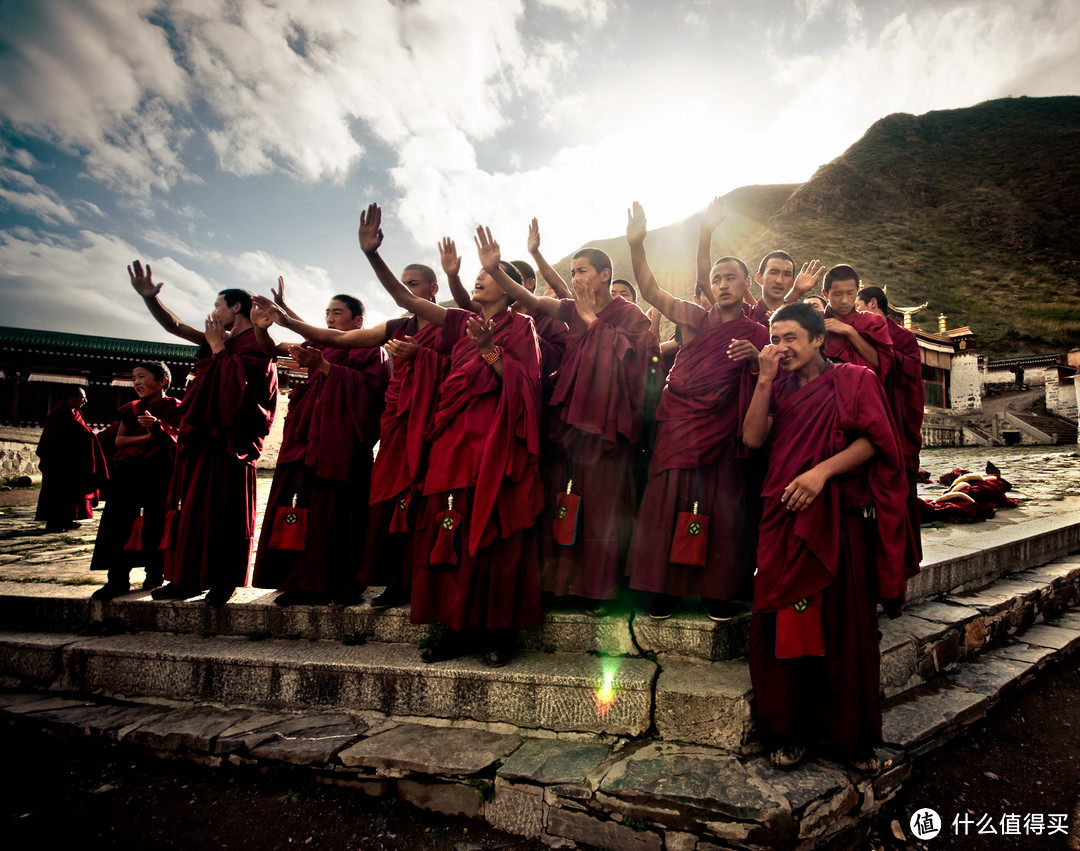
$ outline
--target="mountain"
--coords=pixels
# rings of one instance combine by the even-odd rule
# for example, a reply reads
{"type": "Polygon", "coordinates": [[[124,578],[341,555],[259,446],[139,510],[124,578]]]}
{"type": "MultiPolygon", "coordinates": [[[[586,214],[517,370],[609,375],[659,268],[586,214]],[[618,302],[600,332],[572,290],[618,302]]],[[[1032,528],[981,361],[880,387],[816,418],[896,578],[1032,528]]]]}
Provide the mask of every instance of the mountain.
{"type": "MultiPolygon", "coordinates": [[[[1070,350],[1080,341],[1080,97],[997,99],[965,109],[937,111],[918,116],[896,113],[878,121],[840,157],[822,167],[803,185],[744,186],[724,196],[727,219],[714,234],[712,255],[735,254],[753,266],[771,249],[784,248],[800,263],[815,257],[828,266],[843,262],[853,264],[865,283],[886,286],[891,301],[902,307],[930,303],[914,322],[935,331],[939,312],[947,315],[949,328],[970,325],[978,336],[978,349],[997,355],[1070,350]]],[[[650,233],[645,244],[657,279],[682,298],[692,293],[699,213],[650,233]]],[[[612,254],[617,276],[633,280],[624,237],[590,242],[612,254]]],[[[566,277],[570,256],[555,265],[566,277]]]]}

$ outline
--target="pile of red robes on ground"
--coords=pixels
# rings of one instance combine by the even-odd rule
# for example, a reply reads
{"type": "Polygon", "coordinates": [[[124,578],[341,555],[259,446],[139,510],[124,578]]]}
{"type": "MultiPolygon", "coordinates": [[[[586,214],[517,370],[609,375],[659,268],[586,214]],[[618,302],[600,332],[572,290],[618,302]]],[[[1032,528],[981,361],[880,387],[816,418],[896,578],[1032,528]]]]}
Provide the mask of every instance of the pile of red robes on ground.
{"type": "Polygon", "coordinates": [[[939,521],[953,523],[965,523],[980,522],[994,517],[998,508],[1017,507],[1018,501],[1006,496],[1012,485],[1002,478],[999,468],[987,461],[985,476],[956,468],[940,477],[939,483],[949,486],[945,492],[932,500],[920,499],[920,523],[939,521]]]}

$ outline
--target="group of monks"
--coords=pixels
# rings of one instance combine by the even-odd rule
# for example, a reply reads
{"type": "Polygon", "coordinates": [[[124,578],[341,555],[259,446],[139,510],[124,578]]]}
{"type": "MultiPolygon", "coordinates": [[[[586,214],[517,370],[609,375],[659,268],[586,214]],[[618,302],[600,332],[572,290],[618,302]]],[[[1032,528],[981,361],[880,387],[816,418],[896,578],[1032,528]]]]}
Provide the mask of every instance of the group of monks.
{"type": "Polygon", "coordinates": [[[442,266],[457,307],[440,306],[436,273],[427,265],[409,264],[398,279],[382,259],[382,211],[373,203],[360,215],[359,244],[379,281],[407,315],[367,328],[359,300],[339,294],[327,306],[325,327],[307,323],[287,306],[282,279],[271,297],[224,289],[201,330],[184,323],[163,305],[149,265],[128,267],[132,286],[162,327],[200,347],[193,378],[180,404],[168,396],[161,364],[139,364],[133,375],[137,399],[122,410],[112,486],[94,563],[110,570],[101,600],[127,593],[130,566],[147,564],[147,587],[157,599],[185,599],[209,590],[205,603],[219,607],[245,582],[255,530],[255,467],[277,405],[276,357],[288,355],[308,370],[307,381],[293,389],[250,583],[279,590],[278,604],[353,604],[367,585],[385,589],[369,603],[378,610],[409,603],[413,622],[440,624],[420,653],[432,663],[477,650],[492,667],[511,660],[516,629],[541,623],[543,593],[603,614],[626,588],[653,593],[648,615],[663,620],[693,596],[714,621],[731,619],[735,601],[752,601],[750,663],[759,720],[776,765],[794,766],[814,738],[824,738],[860,768],[873,769],[873,748],[881,739],[877,604],[895,617],[920,559],[915,489],[922,413],[921,363],[914,336],[886,316],[888,298],[879,287],[863,287],[851,266],[797,265],[783,250],[767,253],[754,276],[737,257],[710,258],[712,235],[724,216],[717,198],[701,222],[694,301],[678,299],[658,284],[646,260],[646,216],[636,202],[628,213],[627,234],[634,276],[651,316],[639,309],[629,282],[614,283],[611,259],[596,247],[574,253],[569,286],[543,258],[535,219],[527,243],[549,293],[539,296],[531,264],[506,261],[488,228],[478,228],[474,240],[481,268],[470,295],[460,281],[461,260],[451,239],[439,243],[442,266]],[[271,334],[275,324],[303,336],[303,345],[280,345],[271,334]],[[657,339],[657,314],[675,323],[672,340],[657,339]],[[755,276],[762,298],[749,293],[755,276]]]}

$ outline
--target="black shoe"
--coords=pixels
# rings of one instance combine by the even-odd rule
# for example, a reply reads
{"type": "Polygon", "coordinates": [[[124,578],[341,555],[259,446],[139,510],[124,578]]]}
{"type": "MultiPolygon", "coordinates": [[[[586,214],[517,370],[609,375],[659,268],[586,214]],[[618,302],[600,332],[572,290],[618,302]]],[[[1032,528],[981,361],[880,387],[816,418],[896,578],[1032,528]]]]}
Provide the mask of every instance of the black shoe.
{"type": "Polygon", "coordinates": [[[427,645],[421,649],[420,657],[423,662],[430,663],[445,661],[457,658],[463,655],[468,651],[465,639],[461,632],[450,629],[446,630],[432,635],[427,645]]]}
{"type": "Polygon", "coordinates": [[[409,603],[409,597],[402,588],[391,585],[385,588],[383,592],[373,598],[370,604],[371,609],[375,611],[383,611],[409,603]]]}
{"type": "Polygon", "coordinates": [[[122,585],[107,583],[95,591],[91,596],[92,599],[102,601],[108,601],[124,595],[130,593],[130,586],[126,583],[122,585]]]}
{"type": "Polygon", "coordinates": [[[648,613],[650,618],[660,620],[669,618],[675,613],[681,604],[682,598],[677,596],[672,595],[656,594],[650,604],[648,613]]]}
{"type": "Polygon", "coordinates": [[[484,664],[491,668],[496,668],[505,666],[514,657],[514,650],[512,644],[508,642],[498,642],[485,649],[483,656],[484,664]]]}
{"type": "Polygon", "coordinates": [[[784,742],[770,753],[770,760],[774,766],[784,769],[791,769],[800,763],[804,757],[807,749],[806,745],[800,742],[790,740],[784,742]]]}
{"type": "MultiPolygon", "coordinates": [[[[281,592],[275,599],[274,603],[279,606],[286,607],[300,605],[320,606],[330,604],[330,593],[289,590],[281,592]]],[[[231,596],[232,589],[228,592],[231,596]]]]}
{"type": "Polygon", "coordinates": [[[156,600],[178,600],[196,596],[201,592],[197,589],[195,589],[178,586],[173,582],[155,589],[151,593],[151,597],[156,600]]]}
{"type": "Polygon", "coordinates": [[[221,587],[212,587],[206,596],[204,601],[207,606],[216,607],[224,606],[232,596],[235,590],[235,586],[225,586],[221,587]]]}
{"type": "Polygon", "coordinates": [[[163,576],[159,573],[148,572],[145,577],[141,587],[142,590],[147,591],[147,590],[151,591],[162,586],[163,584],[163,576]]]}
{"type": "Polygon", "coordinates": [[[715,622],[726,622],[731,620],[735,613],[735,608],[729,601],[706,599],[702,599],[702,605],[708,617],[715,622]]]}

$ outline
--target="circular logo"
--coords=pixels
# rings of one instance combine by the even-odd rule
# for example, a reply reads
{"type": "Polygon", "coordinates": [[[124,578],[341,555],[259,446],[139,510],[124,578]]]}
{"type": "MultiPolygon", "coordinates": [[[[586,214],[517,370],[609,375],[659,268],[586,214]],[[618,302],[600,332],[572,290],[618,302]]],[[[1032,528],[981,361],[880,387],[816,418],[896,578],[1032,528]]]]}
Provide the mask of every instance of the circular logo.
{"type": "Polygon", "coordinates": [[[558,519],[565,519],[567,513],[567,509],[565,505],[561,505],[558,509],[558,519]]]}
{"type": "Polygon", "coordinates": [[[442,522],[442,528],[449,531],[452,531],[454,527],[454,520],[450,517],[445,517],[442,522]]]}
{"type": "Polygon", "coordinates": [[[939,834],[942,826],[941,818],[935,810],[928,808],[921,808],[912,815],[910,821],[910,827],[914,836],[921,840],[933,838],[939,834]]]}
{"type": "Polygon", "coordinates": [[[688,531],[691,536],[698,536],[701,532],[701,525],[696,521],[689,523],[688,531]]]}
{"type": "Polygon", "coordinates": [[[288,525],[295,525],[298,521],[298,516],[295,512],[290,512],[285,515],[284,521],[288,525]]]}
{"type": "Polygon", "coordinates": [[[403,497],[398,500],[398,509],[403,511],[407,509],[408,504],[406,498],[403,497]]]}
{"type": "Polygon", "coordinates": [[[803,613],[807,611],[808,607],[808,602],[805,598],[800,600],[793,604],[793,607],[797,613],[803,613]]]}

